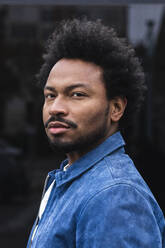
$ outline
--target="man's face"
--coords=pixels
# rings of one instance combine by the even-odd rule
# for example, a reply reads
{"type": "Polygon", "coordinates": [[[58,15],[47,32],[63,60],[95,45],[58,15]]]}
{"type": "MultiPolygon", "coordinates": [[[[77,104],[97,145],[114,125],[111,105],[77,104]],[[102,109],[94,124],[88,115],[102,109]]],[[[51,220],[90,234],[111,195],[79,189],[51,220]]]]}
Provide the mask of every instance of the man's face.
{"type": "Polygon", "coordinates": [[[85,62],[77,59],[60,59],[54,66],[50,72],[49,76],[44,89],[45,101],[43,108],[43,120],[48,138],[53,145],[63,150],[67,153],[74,151],[85,150],[83,151],[89,150],[104,141],[107,137],[113,133],[111,122],[111,109],[110,102],[106,96],[106,90],[102,78],[102,69],[98,66],[89,62],[85,62]]]}

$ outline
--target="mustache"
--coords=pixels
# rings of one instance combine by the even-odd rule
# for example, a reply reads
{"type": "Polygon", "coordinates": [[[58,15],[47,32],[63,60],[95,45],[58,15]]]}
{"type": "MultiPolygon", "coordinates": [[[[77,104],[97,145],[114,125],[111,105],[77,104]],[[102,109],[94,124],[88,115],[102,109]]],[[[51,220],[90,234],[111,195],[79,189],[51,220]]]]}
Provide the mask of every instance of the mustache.
{"type": "Polygon", "coordinates": [[[57,116],[51,116],[46,122],[44,125],[45,128],[47,128],[49,123],[52,122],[58,121],[59,122],[64,123],[73,128],[77,128],[77,124],[69,120],[66,120],[61,117],[57,116]]]}

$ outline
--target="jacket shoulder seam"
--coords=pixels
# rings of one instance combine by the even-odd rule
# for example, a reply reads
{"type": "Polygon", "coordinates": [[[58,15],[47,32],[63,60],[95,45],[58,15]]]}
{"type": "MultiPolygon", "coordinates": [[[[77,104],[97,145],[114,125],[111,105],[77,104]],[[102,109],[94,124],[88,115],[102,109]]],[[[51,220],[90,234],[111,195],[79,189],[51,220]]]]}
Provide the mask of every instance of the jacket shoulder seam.
{"type": "MultiPolygon", "coordinates": [[[[87,207],[90,201],[94,198],[100,193],[107,190],[112,188],[116,186],[116,187],[120,185],[122,185],[127,186],[131,188],[135,191],[146,201],[146,202],[148,206],[148,202],[144,194],[142,194],[142,192],[134,185],[130,182],[131,183],[125,182],[116,182],[118,183],[114,183],[110,185],[107,185],[109,186],[103,188],[87,199],[82,208],[78,217],[78,222],[79,222],[83,213],[87,207]]],[[[149,208],[151,208],[150,205],[149,208]]]]}

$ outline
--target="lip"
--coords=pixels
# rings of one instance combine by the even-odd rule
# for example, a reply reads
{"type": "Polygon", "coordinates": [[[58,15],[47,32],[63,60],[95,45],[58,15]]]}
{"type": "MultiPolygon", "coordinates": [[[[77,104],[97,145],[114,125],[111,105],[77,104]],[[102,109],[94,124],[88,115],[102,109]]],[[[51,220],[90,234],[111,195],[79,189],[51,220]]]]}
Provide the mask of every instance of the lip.
{"type": "Polygon", "coordinates": [[[53,122],[49,123],[48,128],[50,133],[53,134],[58,134],[66,132],[70,127],[65,123],[59,122],[55,121],[57,122],[53,122]]]}

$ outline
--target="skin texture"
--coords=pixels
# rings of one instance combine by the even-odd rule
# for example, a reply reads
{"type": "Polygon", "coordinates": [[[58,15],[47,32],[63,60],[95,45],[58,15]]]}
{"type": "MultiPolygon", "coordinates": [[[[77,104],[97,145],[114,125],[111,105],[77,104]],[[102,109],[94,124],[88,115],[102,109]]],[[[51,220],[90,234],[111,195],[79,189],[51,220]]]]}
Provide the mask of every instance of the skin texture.
{"type": "Polygon", "coordinates": [[[126,99],[116,97],[110,100],[107,99],[106,92],[102,77],[102,68],[92,63],[83,61],[76,59],[60,59],[51,70],[44,89],[45,102],[43,108],[43,120],[46,133],[51,143],[56,147],[63,149],[67,155],[70,163],[71,164],[83,155],[104,141],[108,137],[118,130],[118,122],[124,112],[127,103],[126,99]]]}

